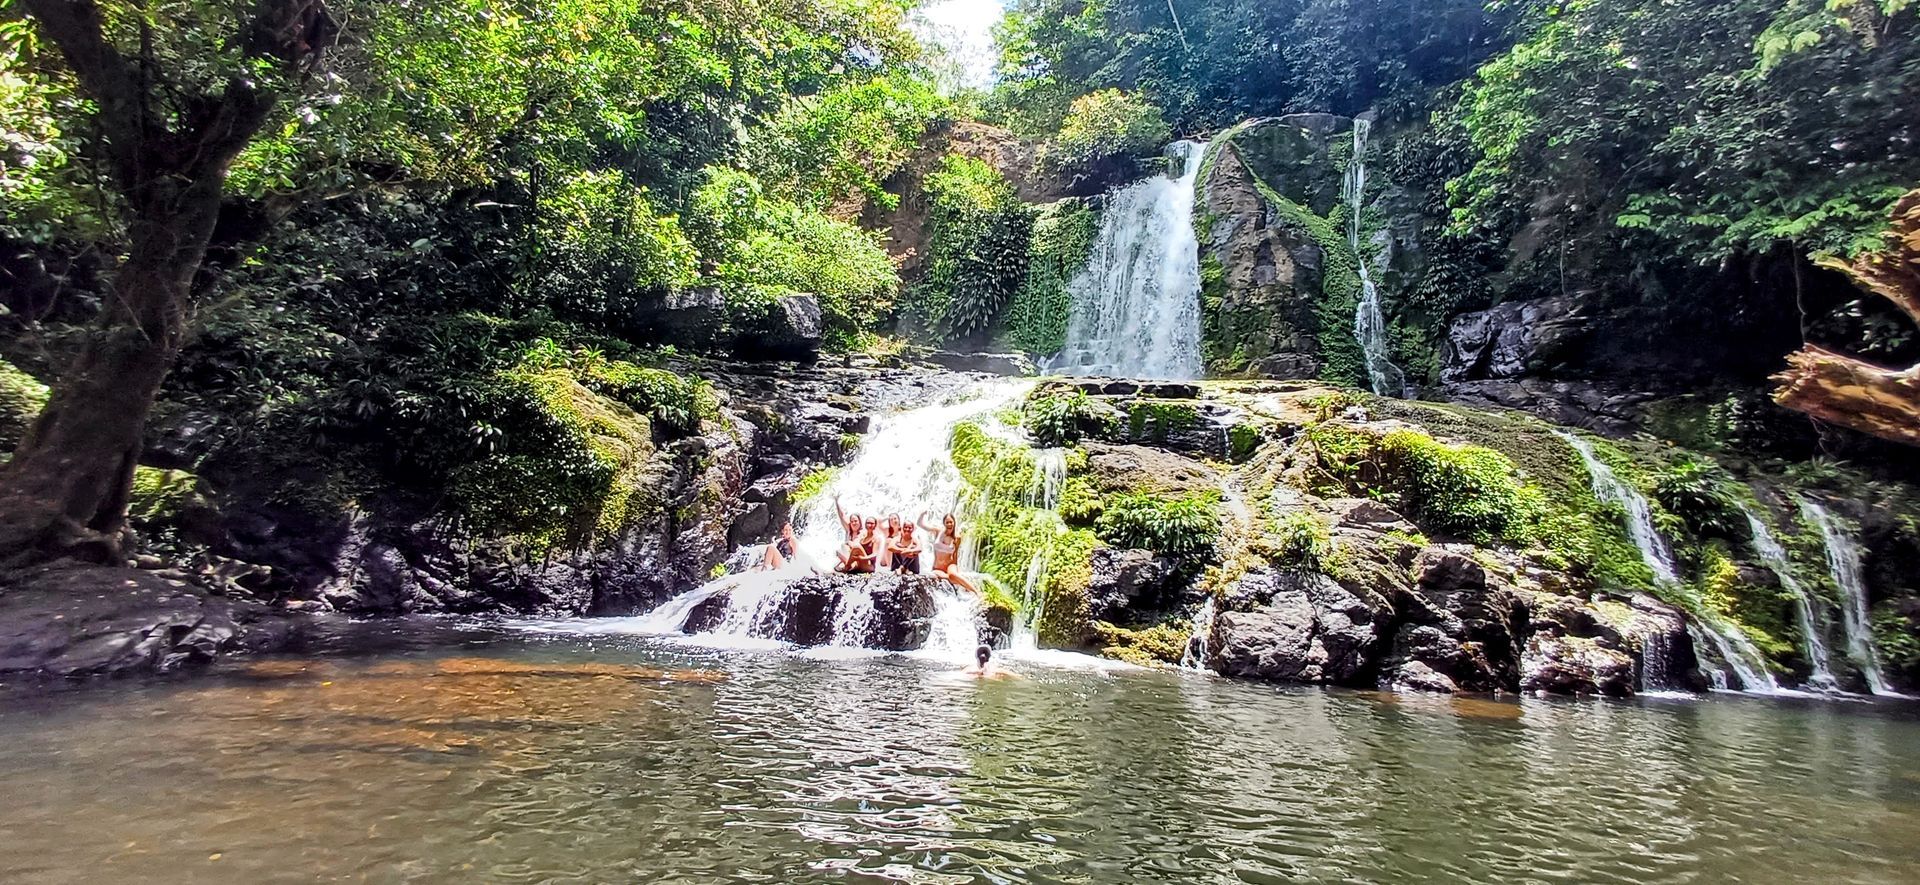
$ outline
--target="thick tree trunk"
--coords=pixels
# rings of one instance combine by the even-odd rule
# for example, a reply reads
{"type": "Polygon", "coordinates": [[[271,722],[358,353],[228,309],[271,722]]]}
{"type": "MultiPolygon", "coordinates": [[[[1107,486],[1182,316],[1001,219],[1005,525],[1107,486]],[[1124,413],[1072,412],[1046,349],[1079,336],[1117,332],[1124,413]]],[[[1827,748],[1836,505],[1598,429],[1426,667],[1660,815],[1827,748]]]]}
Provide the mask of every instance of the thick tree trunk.
{"type": "Polygon", "coordinates": [[[20,0],[41,35],[58,47],[82,91],[94,104],[95,143],[124,202],[128,231],[125,262],[118,269],[94,334],[55,386],[51,399],[0,473],[0,565],[20,565],[65,555],[110,562],[120,557],[126,509],[148,414],[186,335],[191,291],[211,238],[229,165],[267,121],[280,91],[305,77],[339,32],[322,0],[258,0],[230,44],[239,51],[224,82],[207,92],[199,74],[185,91],[166,81],[170,61],[157,55],[144,27],[139,55],[129,58],[110,38],[109,15],[92,0],[20,0]]]}
{"type": "MultiPolygon", "coordinates": [[[[1788,368],[1772,378],[1780,385],[1774,392],[1775,402],[1814,417],[1898,443],[1920,446],[1920,365],[1901,370],[1886,368],[1811,345],[1788,357],[1788,368]]],[[[1853,260],[1827,259],[1819,263],[1848,275],[1861,287],[1888,300],[1912,320],[1920,324],[1920,190],[1914,190],[1896,203],[1886,249],[1853,260]]]]}
{"type": "Polygon", "coordinates": [[[64,555],[105,562],[117,560],[134,469],[141,451],[146,420],[160,386],[184,342],[189,289],[211,235],[220,202],[220,181],[199,181],[182,188],[166,180],[154,183],[132,233],[128,259],[118,272],[96,328],[0,474],[0,563],[18,564],[64,555]]]}

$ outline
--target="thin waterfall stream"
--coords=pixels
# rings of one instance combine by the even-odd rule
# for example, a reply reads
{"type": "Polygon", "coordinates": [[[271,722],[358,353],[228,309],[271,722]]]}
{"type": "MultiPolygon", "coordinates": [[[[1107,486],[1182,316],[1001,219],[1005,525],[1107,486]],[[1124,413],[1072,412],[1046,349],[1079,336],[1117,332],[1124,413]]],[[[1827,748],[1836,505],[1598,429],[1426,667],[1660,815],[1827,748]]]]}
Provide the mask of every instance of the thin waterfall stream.
{"type": "Polygon", "coordinates": [[[1206,153],[1206,144],[1183,140],[1170,146],[1167,153],[1181,164],[1180,176],[1158,175],[1110,194],[1088,265],[1068,283],[1072,304],[1065,346],[1049,363],[1050,370],[1062,374],[1164,380],[1193,380],[1202,376],[1199,245],[1193,223],[1196,182],[1206,153]]]}
{"type": "MultiPolygon", "coordinates": [[[[1585,466],[1597,498],[1622,507],[1630,537],[1658,585],[1677,586],[1680,580],[1672,550],[1653,522],[1651,506],[1640,492],[1621,480],[1599,457],[1591,442],[1569,431],[1556,429],[1554,433],[1568,443],[1579,456],[1585,466]]],[[[1763,693],[1777,693],[1779,687],[1760,651],[1733,625],[1702,607],[1689,613],[1702,629],[1695,633],[1696,644],[1703,637],[1736,677],[1742,690],[1763,693]]],[[[1724,675],[1716,671],[1711,674],[1717,688],[1730,687],[1724,675]]]]}
{"type": "Polygon", "coordinates": [[[1800,505],[1805,516],[1820,529],[1826,549],[1831,576],[1840,594],[1842,622],[1849,657],[1865,679],[1870,692],[1875,695],[1897,695],[1886,681],[1870,629],[1868,595],[1862,570],[1859,545],[1853,534],[1825,507],[1810,500],[1801,500],[1800,505]]]}
{"type": "Polygon", "coordinates": [[[1362,244],[1362,219],[1367,179],[1365,160],[1371,121],[1356,117],[1353,122],[1352,155],[1347,166],[1342,192],[1350,213],[1349,244],[1353,251],[1361,289],[1354,320],[1355,336],[1362,350],[1370,386],[1377,395],[1403,397],[1408,395],[1405,373],[1391,360],[1387,325],[1379,290],[1372,277],[1370,257],[1362,244]]]}
{"type": "Polygon", "coordinates": [[[1802,649],[1811,670],[1806,686],[1821,691],[1838,690],[1838,684],[1831,671],[1831,655],[1822,636],[1820,621],[1816,616],[1813,600],[1805,587],[1794,574],[1791,563],[1785,551],[1754,507],[1739,501],[1738,505],[1748,522],[1754,550],[1795,600],[1797,621],[1802,635],[1802,649]]]}

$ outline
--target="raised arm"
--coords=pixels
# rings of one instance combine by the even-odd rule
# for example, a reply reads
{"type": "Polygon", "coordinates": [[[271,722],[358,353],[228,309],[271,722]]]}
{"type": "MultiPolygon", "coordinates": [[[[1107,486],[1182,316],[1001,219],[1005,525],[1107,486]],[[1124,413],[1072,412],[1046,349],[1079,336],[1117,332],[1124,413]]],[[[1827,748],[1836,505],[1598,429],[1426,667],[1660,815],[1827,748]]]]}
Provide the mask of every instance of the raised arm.
{"type": "Polygon", "coordinates": [[[837,524],[844,528],[847,520],[847,515],[841,504],[841,499],[839,495],[835,495],[834,499],[834,504],[838,521],[837,524]]]}
{"type": "Polygon", "coordinates": [[[941,527],[928,521],[929,511],[923,510],[916,521],[922,530],[933,533],[937,535],[942,531],[941,527]]]}

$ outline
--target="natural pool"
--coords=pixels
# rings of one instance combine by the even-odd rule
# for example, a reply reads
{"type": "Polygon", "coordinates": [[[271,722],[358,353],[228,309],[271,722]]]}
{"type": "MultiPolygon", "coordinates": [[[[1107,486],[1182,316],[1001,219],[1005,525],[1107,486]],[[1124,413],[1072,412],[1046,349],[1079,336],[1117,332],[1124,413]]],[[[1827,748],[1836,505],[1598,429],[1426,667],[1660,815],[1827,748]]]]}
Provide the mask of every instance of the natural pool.
{"type": "Polygon", "coordinates": [[[539,636],[478,629],[429,645],[321,659],[252,661],[197,680],[101,686],[57,695],[0,694],[0,882],[785,882],[1784,881],[1910,882],[1920,878],[1920,712],[1905,705],[1733,698],[1623,702],[1411,696],[1267,687],[1189,674],[1012,661],[1027,679],[982,683],[955,677],[944,664],[911,657],[706,648],[641,637],[539,636]]]}

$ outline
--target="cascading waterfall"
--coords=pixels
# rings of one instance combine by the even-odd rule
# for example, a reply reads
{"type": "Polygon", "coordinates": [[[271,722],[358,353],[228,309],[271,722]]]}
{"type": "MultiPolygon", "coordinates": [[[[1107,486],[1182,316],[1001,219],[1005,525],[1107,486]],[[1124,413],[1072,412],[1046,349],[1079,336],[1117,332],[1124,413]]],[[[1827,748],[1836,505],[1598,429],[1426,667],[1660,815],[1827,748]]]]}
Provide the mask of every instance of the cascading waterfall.
{"type": "Polygon", "coordinates": [[[1184,164],[1179,179],[1160,174],[1110,195],[1088,265],[1068,283],[1072,304],[1065,346],[1049,363],[1050,370],[1062,374],[1164,380],[1193,380],[1202,375],[1199,246],[1193,224],[1195,185],[1207,149],[1203,143],[1182,140],[1169,147],[1169,154],[1184,164]]]}
{"type": "MultiPolygon", "coordinates": [[[[845,536],[834,509],[837,497],[848,511],[871,516],[900,515],[903,520],[916,520],[923,511],[937,517],[960,508],[964,484],[949,455],[947,442],[956,424],[995,413],[1017,403],[1031,387],[1031,382],[999,380],[982,383],[951,402],[912,409],[879,418],[852,462],[837,472],[825,490],[796,513],[800,552],[787,567],[775,572],[752,572],[725,578],[675,598],[650,613],[629,620],[632,632],[679,633],[695,608],[720,592],[727,593],[727,609],[718,623],[700,634],[734,641],[768,637],[779,622],[792,581],[832,563],[845,536]]],[[[977,641],[975,599],[950,587],[936,594],[934,615],[922,652],[943,658],[964,659],[977,641]]],[[[858,646],[868,636],[875,610],[873,600],[857,587],[850,589],[835,610],[831,645],[858,646]]]]}
{"type": "Polygon", "coordinates": [[[1820,529],[1826,549],[1831,576],[1840,593],[1842,622],[1849,657],[1865,678],[1870,692],[1875,695],[1897,695],[1886,682],[1870,630],[1868,611],[1868,595],[1863,576],[1859,546],[1856,539],[1825,507],[1810,500],[1802,500],[1800,504],[1803,514],[1820,529]]]}
{"type": "MultiPolygon", "coordinates": [[[[1014,624],[1010,643],[1015,650],[1032,651],[1038,648],[1038,626],[1044,616],[1045,604],[1045,588],[1050,566],[1048,545],[1042,545],[1030,560],[1025,574],[1021,595],[1020,615],[1014,624]]],[[[1056,515],[1064,488],[1067,470],[1065,449],[1052,448],[1034,451],[1034,478],[1024,497],[1027,506],[1056,515]]],[[[1056,527],[1064,531],[1064,523],[1055,519],[1056,527]]]]}
{"type": "MultiPolygon", "coordinates": [[[[1232,545],[1230,549],[1221,550],[1222,561],[1231,561],[1239,557],[1250,539],[1260,534],[1254,530],[1254,516],[1235,480],[1229,476],[1220,481],[1223,508],[1231,521],[1222,532],[1223,543],[1232,545]]],[[[1210,649],[1210,640],[1217,609],[1215,598],[1210,592],[1196,608],[1191,619],[1191,627],[1180,664],[1185,669],[1206,670],[1210,649]]]]}
{"type": "Polygon", "coordinates": [[[1802,651],[1809,663],[1811,670],[1807,686],[1824,691],[1837,690],[1838,684],[1831,672],[1830,653],[1821,634],[1819,620],[1816,616],[1811,596],[1794,575],[1788,556],[1760,515],[1748,504],[1739,501],[1739,507],[1749,523],[1754,550],[1795,600],[1797,620],[1803,639],[1802,651]]]}
{"type": "MultiPolygon", "coordinates": [[[[1589,441],[1569,431],[1555,429],[1554,433],[1568,443],[1578,454],[1585,466],[1598,499],[1621,506],[1626,515],[1629,535],[1658,584],[1679,585],[1680,579],[1671,548],[1655,527],[1650,504],[1640,492],[1622,481],[1599,457],[1589,441]]],[[[1742,690],[1772,694],[1780,689],[1767,668],[1764,655],[1735,627],[1705,609],[1693,612],[1694,618],[1704,629],[1704,636],[1738,679],[1742,690]]],[[[1716,687],[1726,687],[1723,674],[1712,673],[1716,687]]],[[[1696,645],[1702,635],[1695,633],[1696,645]]]]}
{"type": "Polygon", "coordinates": [[[1391,361],[1388,339],[1388,329],[1378,288],[1371,277],[1370,258],[1361,243],[1362,217],[1367,177],[1365,155],[1371,122],[1357,117],[1353,124],[1353,147],[1343,183],[1343,196],[1350,212],[1349,241],[1354,254],[1362,290],[1355,316],[1355,336],[1362,350],[1370,386],[1377,395],[1403,397],[1408,393],[1404,372],[1391,361]]]}

